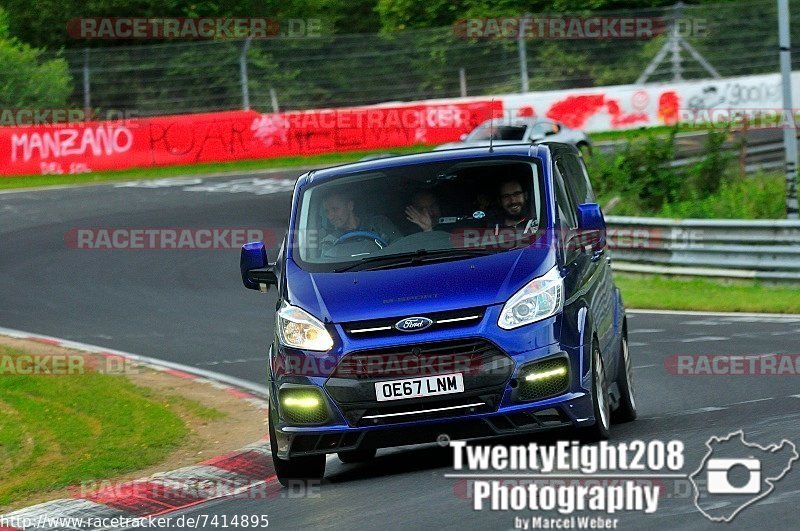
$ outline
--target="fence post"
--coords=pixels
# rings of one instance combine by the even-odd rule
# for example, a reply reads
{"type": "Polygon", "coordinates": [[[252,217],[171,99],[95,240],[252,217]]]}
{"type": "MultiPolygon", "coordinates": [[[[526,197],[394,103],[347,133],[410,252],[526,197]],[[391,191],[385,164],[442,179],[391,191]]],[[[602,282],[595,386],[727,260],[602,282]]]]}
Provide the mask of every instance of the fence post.
{"type": "Polygon", "coordinates": [[[746,175],[747,161],[747,138],[749,127],[750,118],[745,118],[743,126],[740,132],[739,150],[739,163],[740,175],[746,175]]]}
{"type": "Polygon", "coordinates": [[[459,73],[460,93],[461,97],[467,97],[467,88],[466,81],[465,68],[461,67],[459,69],[459,73]]]}
{"type": "Polygon", "coordinates": [[[273,113],[279,113],[280,111],[277,97],[277,93],[273,87],[270,87],[269,91],[271,100],[272,110],[273,108],[273,113]]]}
{"type": "Polygon", "coordinates": [[[782,80],[783,113],[782,120],[785,151],[786,195],[786,213],[787,219],[798,219],[800,214],[798,210],[797,177],[798,149],[796,131],[790,126],[793,122],[791,74],[791,48],[789,10],[788,0],[778,0],[779,46],[781,76],[782,80]]]}
{"type": "Polygon", "coordinates": [[[526,44],[524,36],[523,26],[528,27],[521,22],[527,21],[531,14],[526,13],[518,26],[518,47],[519,63],[521,83],[521,92],[525,93],[529,92],[529,80],[527,58],[526,44]]]}
{"type": "Polygon", "coordinates": [[[251,41],[251,36],[244,40],[239,59],[240,73],[240,79],[242,95],[242,104],[243,110],[247,111],[250,110],[250,101],[247,64],[247,56],[251,41]]]}
{"type": "Polygon", "coordinates": [[[683,80],[682,76],[681,39],[679,26],[684,3],[679,1],[673,7],[673,12],[671,34],[671,51],[672,55],[671,59],[672,67],[672,82],[678,82],[683,80]]]}
{"type": "Polygon", "coordinates": [[[91,106],[90,79],[90,52],[88,47],[84,48],[83,67],[83,96],[84,118],[86,121],[90,121],[92,117],[91,106]]]}

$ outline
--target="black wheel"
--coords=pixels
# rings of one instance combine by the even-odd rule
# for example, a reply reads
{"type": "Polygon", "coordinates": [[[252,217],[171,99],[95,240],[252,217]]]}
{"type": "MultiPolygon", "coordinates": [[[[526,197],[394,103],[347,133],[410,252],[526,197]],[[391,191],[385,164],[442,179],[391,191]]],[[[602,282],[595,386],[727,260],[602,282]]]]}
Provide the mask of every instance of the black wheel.
{"type": "Polygon", "coordinates": [[[621,394],[618,408],[613,412],[612,417],[613,421],[620,423],[629,422],[635,420],[637,416],[637,412],[635,400],[635,388],[633,380],[632,365],[628,348],[627,336],[626,331],[623,331],[621,342],[621,348],[617,380],[619,389],[621,394]]]}
{"type": "Polygon", "coordinates": [[[338,455],[339,459],[344,463],[359,463],[371,460],[375,457],[377,450],[375,449],[358,449],[354,450],[339,452],[338,455]]]}
{"type": "Polygon", "coordinates": [[[594,442],[608,439],[610,434],[610,407],[608,391],[608,386],[605,369],[599,347],[595,340],[592,347],[592,397],[594,412],[595,424],[584,429],[582,433],[583,439],[587,442],[594,442]]]}
{"type": "Polygon", "coordinates": [[[270,443],[275,471],[279,481],[284,487],[299,482],[305,482],[311,480],[321,480],[324,476],[326,464],[326,455],[321,455],[284,459],[277,457],[277,444],[273,422],[272,415],[269,416],[269,425],[270,443]]]}

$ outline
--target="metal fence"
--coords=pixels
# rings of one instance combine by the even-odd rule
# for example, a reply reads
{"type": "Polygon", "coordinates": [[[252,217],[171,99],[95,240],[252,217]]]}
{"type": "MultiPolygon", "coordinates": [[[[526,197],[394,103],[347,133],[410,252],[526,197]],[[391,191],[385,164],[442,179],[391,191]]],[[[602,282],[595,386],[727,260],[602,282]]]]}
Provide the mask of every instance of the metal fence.
{"type": "MultiPolygon", "coordinates": [[[[288,110],[373,104],[383,102],[519,92],[526,86],[530,90],[548,90],[659,81],[778,72],[777,14],[775,0],[753,0],[709,5],[593,13],[609,17],[652,17],[684,21],[685,34],[663,34],[648,40],[626,39],[468,39],[458,36],[453,27],[403,31],[389,34],[335,35],[243,41],[171,41],[157,44],[69,49],[59,53],[68,62],[75,86],[71,104],[80,108],[130,110],[142,115],[228,110],[251,107],[259,111],[288,110]]],[[[793,40],[800,43],[800,8],[792,11],[793,40]]],[[[800,68],[800,54],[795,54],[795,65],[800,68]]]]}
{"type": "MultiPolygon", "coordinates": [[[[746,123],[744,127],[730,132],[727,139],[720,147],[736,164],[740,174],[751,174],[768,171],[775,171],[785,168],[785,148],[782,128],[748,128],[746,123]]],[[[673,168],[686,168],[702,161],[707,156],[706,145],[707,132],[679,133],[675,137],[675,158],[668,165],[673,168]]],[[[596,151],[607,154],[623,151],[628,144],[628,140],[603,141],[594,143],[593,147],[596,151]]],[[[795,136],[800,144],[800,131],[795,131],[795,136]]]]}
{"type": "Polygon", "coordinates": [[[609,241],[613,248],[612,268],[619,271],[759,279],[763,280],[800,282],[800,221],[788,220],[681,220],[609,216],[607,220],[609,231],[609,241]]]}

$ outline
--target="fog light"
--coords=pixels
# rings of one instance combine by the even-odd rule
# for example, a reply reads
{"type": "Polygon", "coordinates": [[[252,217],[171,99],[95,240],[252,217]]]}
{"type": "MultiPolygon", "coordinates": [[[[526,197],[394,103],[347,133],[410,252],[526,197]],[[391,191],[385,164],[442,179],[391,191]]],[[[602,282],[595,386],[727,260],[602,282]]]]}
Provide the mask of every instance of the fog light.
{"type": "Polygon", "coordinates": [[[560,357],[531,364],[521,369],[519,387],[517,398],[522,401],[539,400],[561,394],[567,390],[569,383],[569,363],[567,358],[560,357]]]}
{"type": "Polygon", "coordinates": [[[282,416],[288,421],[295,424],[322,424],[328,420],[328,411],[321,393],[315,388],[292,387],[280,390],[279,395],[282,416]]]}
{"type": "Polygon", "coordinates": [[[567,371],[565,367],[560,367],[551,370],[539,371],[535,371],[528,374],[525,378],[525,380],[531,382],[541,380],[558,376],[562,376],[566,375],[567,371]]]}

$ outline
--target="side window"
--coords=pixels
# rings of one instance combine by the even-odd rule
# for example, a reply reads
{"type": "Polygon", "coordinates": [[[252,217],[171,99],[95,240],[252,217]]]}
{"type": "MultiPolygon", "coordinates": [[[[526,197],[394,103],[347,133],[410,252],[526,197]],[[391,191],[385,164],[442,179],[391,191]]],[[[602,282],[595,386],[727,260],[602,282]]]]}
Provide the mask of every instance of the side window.
{"type": "Polygon", "coordinates": [[[539,122],[534,124],[531,128],[531,136],[553,134],[558,132],[559,128],[556,123],[548,122],[539,122]]]}
{"type": "Polygon", "coordinates": [[[565,154],[558,158],[559,169],[564,177],[569,193],[575,204],[591,203],[595,202],[595,199],[584,163],[578,156],[571,154],[565,154]]]}
{"type": "Polygon", "coordinates": [[[559,213],[559,217],[566,226],[573,229],[577,228],[577,220],[576,205],[568,192],[561,167],[561,159],[557,159],[554,165],[553,178],[555,189],[555,196],[559,213]]]}

